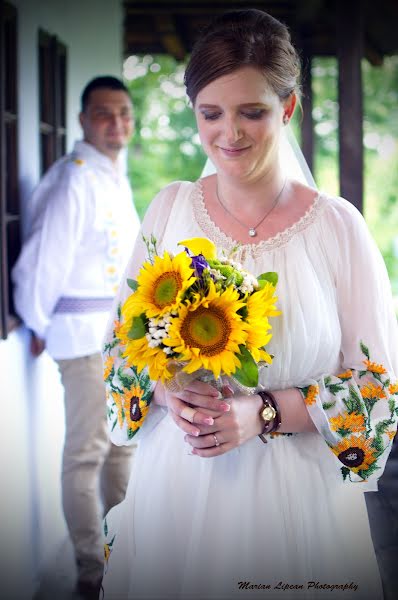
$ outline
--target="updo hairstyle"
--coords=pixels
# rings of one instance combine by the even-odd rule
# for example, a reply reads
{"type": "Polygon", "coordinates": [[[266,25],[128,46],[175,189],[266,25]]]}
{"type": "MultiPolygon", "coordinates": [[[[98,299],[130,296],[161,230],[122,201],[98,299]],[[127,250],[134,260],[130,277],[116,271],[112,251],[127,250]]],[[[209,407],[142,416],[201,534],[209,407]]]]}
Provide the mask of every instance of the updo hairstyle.
{"type": "Polygon", "coordinates": [[[281,100],[288,98],[292,92],[299,93],[300,59],[292,44],[289,32],[286,26],[265,12],[255,9],[229,11],[214,19],[204,30],[194,46],[185,74],[184,81],[187,93],[193,105],[199,92],[211,82],[240,68],[247,66],[258,68],[265,76],[268,83],[281,100]]]}

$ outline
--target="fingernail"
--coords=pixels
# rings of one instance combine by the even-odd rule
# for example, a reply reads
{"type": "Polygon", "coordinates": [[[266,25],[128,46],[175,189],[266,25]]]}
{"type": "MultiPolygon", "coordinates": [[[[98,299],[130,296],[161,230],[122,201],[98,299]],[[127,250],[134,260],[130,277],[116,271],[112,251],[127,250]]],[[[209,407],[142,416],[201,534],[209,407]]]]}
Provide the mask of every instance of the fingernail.
{"type": "Polygon", "coordinates": [[[230,411],[230,405],[228,403],[222,402],[220,405],[220,409],[226,412],[230,411]]]}
{"type": "Polygon", "coordinates": [[[195,435],[193,436],[198,437],[200,433],[200,431],[196,429],[192,431],[192,435],[195,435]]]}
{"type": "Polygon", "coordinates": [[[210,417],[206,417],[204,420],[204,423],[209,425],[213,425],[214,421],[214,419],[210,417]]]}

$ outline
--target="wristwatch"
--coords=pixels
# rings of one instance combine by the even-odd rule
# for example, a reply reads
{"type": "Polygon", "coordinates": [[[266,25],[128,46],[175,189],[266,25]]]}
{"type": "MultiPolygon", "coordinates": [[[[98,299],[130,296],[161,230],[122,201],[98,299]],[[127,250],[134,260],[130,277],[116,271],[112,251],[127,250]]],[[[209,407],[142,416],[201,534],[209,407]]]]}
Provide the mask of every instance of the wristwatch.
{"type": "Polygon", "coordinates": [[[263,390],[257,392],[263,402],[263,405],[259,414],[263,424],[263,430],[261,434],[259,434],[260,439],[265,443],[267,442],[265,435],[275,432],[281,426],[280,410],[274,395],[267,391],[263,390]]]}

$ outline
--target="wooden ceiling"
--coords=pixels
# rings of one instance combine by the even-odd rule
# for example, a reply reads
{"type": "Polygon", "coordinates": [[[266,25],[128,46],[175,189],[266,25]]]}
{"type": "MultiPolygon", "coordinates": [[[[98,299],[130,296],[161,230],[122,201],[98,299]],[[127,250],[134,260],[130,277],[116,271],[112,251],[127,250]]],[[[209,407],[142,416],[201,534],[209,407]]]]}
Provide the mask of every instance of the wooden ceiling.
{"type": "Polygon", "coordinates": [[[233,8],[259,8],[265,10],[288,25],[297,48],[305,48],[307,52],[314,56],[336,56],[336,40],[339,27],[336,14],[344,13],[345,2],[356,3],[358,19],[352,23],[352,28],[358,28],[362,20],[364,32],[364,55],[373,65],[381,64],[384,56],[398,53],[398,2],[390,0],[292,0],[288,1],[216,0],[124,0],[124,56],[134,54],[169,54],[181,61],[189,53],[199,32],[215,15],[233,8]],[[338,9],[338,3],[342,3],[343,11],[338,9]]]}

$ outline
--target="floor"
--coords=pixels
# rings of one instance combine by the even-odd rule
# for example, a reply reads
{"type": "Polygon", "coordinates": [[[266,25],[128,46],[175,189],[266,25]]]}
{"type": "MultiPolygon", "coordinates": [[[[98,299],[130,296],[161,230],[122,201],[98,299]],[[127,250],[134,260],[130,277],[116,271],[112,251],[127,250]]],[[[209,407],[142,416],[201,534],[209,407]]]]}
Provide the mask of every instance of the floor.
{"type": "Polygon", "coordinates": [[[54,557],[53,561],[42,575],[40,581],[40,585],[33,599],[34,600],[81,600],[80,595],[74,591],[76,576],[76,570],[74,562],[73,551],[70,540],[66,539],[59,548],[54,557]]]}

